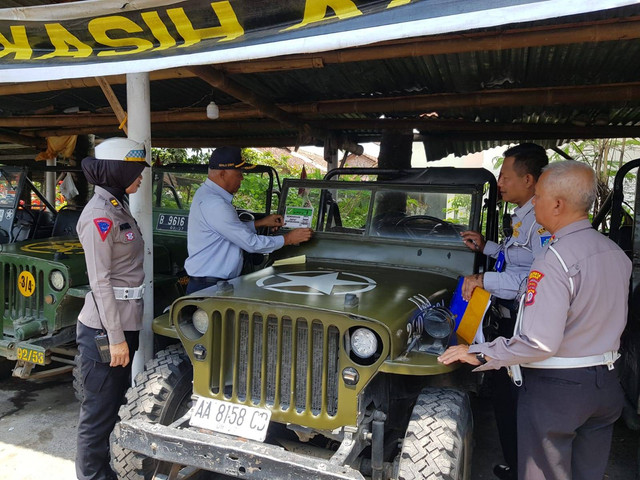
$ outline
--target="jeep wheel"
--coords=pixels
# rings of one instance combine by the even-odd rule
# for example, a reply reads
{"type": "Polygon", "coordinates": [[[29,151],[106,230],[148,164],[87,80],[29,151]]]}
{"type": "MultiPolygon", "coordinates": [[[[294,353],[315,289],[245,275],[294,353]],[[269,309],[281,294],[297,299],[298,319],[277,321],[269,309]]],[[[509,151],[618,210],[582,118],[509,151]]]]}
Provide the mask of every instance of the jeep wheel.
{"type": "MultiPolygon", "coordinates": [[[[180,345],[174,345],[157,353],[154,359],[147,363],[143,372],[136,377],[136,386],[129,389],[127,393],[127,403],[120,408],[119,415],[121,420],[137,419],[167,425],[184,415],[190,407],[191,403],[193,370],[189,359],[180,345]]],[[[159,463],[155,460],[135,452],[124,449],[119,445],[117,436],[112,432],[111,441],[112,466],[120,480],[137,480],[150,479],[159,463]]],[[[161,464],[158,473],[169,473],[169,464],[165,470],[161,464]]]]}
{"type": "Polygon", "coordinates": [[[0,358],[0,380],[2,380],[11,377],[16,362],[13,360],[9,360],[5,358],[0,358]]]}
{"type": "Polygon", "coordinates": [[[82,375],[80,359],[80,354],[76,354],[74,358],[73,377],[73,387],[75,396],[78,401],[82,403],[84,396],[84,391],[82,375]]]}
{"type": "Polygon", "coordinates": [[[422,479],[427,480],[443,479],[448,480],[468,480],[470,476],[472,432],[472,416],[468,396],[463,392],[454,389],[434,388],[425,388],[417,398],[404,438],[398,464],[398,480],[422,479]]]}

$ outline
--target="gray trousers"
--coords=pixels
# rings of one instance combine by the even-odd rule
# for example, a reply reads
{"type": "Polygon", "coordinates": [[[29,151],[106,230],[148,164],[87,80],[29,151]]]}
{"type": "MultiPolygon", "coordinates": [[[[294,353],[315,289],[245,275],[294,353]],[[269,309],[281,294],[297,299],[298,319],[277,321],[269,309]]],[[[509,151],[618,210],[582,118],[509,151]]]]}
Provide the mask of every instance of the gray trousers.
{"type": "Polygon", "coordinates": [[[621,414],[624,398],[616,370],[609,371],[606,366],[569,369],[537,369],[523,368],[524,381],[518,399],[518,479],[523,480],[602,480],[607,466],[614,423],[621,414]]]}

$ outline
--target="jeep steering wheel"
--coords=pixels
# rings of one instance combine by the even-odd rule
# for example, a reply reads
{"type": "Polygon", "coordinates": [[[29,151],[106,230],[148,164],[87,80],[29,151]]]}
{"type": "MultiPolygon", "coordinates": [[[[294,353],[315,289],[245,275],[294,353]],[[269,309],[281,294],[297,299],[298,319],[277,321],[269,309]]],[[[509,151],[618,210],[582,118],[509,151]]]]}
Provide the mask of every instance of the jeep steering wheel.
{"type": "Polygon", "coordinates": [[[255,221],[255,216],[251,212],[247,210],[237,209],[237,213],[240,220],[244,222],[253,221],[255,221]]]}
{"type": "Polygon", "coordinates": [[[423,235],[430,235],[436,233],[438,233],[437,230],[440,226],[444,227],[452,233],[457,235],[457,231],[454,224],[445,220],[429,215],[414,215],[402,218],[396,223],[396,227],[402,228],[410,238],[419,238],[423,235]],[[420,221],[425,220],[432,222],[434,224],[429,230],[424,233],[426,229],[420,229],[412,228],[409,224],[416,221],[420,221]]]}

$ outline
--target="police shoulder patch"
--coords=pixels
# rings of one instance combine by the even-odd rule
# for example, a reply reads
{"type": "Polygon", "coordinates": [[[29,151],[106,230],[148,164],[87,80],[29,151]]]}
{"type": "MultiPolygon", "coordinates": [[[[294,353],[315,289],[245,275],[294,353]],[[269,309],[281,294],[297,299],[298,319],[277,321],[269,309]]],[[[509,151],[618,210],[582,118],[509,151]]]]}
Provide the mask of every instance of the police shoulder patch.
{"type": "Polygon", "coordinates": [[[544,276],[544,274],[536,270],[532,270],[529,275],[527,284],[527,288],[525,302],[526,307],[535,303],[535,298],[537,291],[537,287],[540,281],[544,276]]]}
{"type": "Polygon", "coordinates": [[[543,247],[548,244],[551,239],[552,238],[550,234],[546,234],[548,235],[541,235],[540,237],[540,241],[541,247],[543,247]]]}
{"type": "Polygon", "coordinates": [[[101,217],[102,218],[97,218],[93,220],[96,227],[100,236],[102,241],[104,242],[108,235],[111,230],[113,224],[110,219],[101,217]]]}

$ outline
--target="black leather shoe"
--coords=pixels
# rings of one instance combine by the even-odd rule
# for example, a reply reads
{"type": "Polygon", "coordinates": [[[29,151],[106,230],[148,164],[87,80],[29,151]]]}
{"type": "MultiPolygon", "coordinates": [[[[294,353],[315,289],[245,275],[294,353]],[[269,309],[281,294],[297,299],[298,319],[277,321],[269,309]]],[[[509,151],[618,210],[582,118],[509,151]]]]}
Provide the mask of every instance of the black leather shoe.
{"type": "Polygon", "coordinates": [[[494,475],[498,478],[502,480],[517,480],[517,475],[508,465],[499,464],[494,466],[493,471],[494,475]]]}

